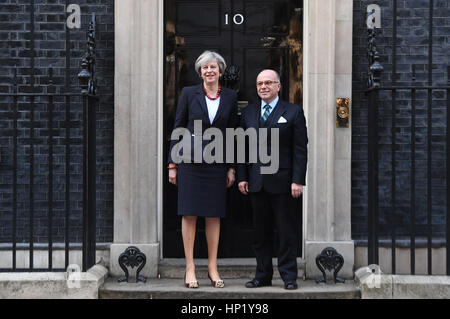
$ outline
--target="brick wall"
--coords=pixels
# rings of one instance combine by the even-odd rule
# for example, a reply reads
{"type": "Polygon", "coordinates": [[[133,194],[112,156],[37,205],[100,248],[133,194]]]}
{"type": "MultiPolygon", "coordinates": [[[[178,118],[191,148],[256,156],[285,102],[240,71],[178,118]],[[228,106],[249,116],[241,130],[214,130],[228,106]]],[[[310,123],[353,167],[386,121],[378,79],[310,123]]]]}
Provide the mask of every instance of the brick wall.
{"type": "MultiPolygon", "coordinates": [[[[56,92],[79,92],[77,75],[80,70],[80,59],[86,49],[86,33],[92,12],[97,14],[96,75],[100,100],[97,113],[97,242],[111,242],[113,235],[113,139],[114,113],[113,99],[114,85],[114,0],[34,0],[34,59],[32,54],[31,19],[32,0],[0,0],[0,93],[13,92],[13,73],[17,65],[19,92],[30,92],[45,93],[48,80],[48,66],[54,67],[54,81],[56,92]],[[66,19],[72,12],[66,13],[66,4],[79,4],[81,9],[81,28],[69,29],[70,45],[70,81],[66,84],[66,58],[69,48],[66,47],[66,19]],[[31,71],[33,63],[35,67],[34,75],[31,71]]],[[[36,98],[34,117],[35,121],[34,137],[36,145],[34,149],[34,198],[33,202],[34,212],[33,226],[35,242],[46,242],[48,237],[48,119],[47,98],[36,98]]],[[[12,167],[13,163],[12,120],[12,98],[2,98],[0,103],[0,242],[11,242],[12,208],[12,167]]],[[[30,220],[30,149],[29,144],[30,128],[30,103],[28,98],[19,103],[18,190],[17,241],[29,242],[30,220]]],[[[65,106],[62,100],[55,100],[55,113],[54,178],[53,201],[54,205],[53,240],[57,242],[63,242],[65,225],[65,145],[61,142],[65,134],[65,106]]],[[[70,233],[71,241],[81,241],[82,175],[82,146],[73,144],[70,148],[70,169],[71,173],[70,202],[70,233]]],[[[81,122],[82,117],[80,100],[73,97],[70,116],[74,126],[70,131],[70,137],[76,139],[82,137],[81,122]]]]}
{"type": "MultiPolygon", "coordinates": [[[[82,20],[81,29],[70,29],[70,88],[76,91],[80,57],[86,48],[85,35],[91,12],[96,12],[98,24],[97,49],[97,77],[101,102],[97,110],[97,219],[97,240],[101,242],[112,242],[113,161],[114,0],[35,0],[35,67],[34,82],[35,90],[39,91],[39,84],[47,84],[47,67],[53,65],[57,91],[64,91],[66,59],[66,2],[81,5],[82,20]]],[[[384,68],[382,79],[384,85],[392,85],[392,30],[393,0],[355,0],[354,5],[352,126],[352,232],[354,238],[363,238],[367,232],[367,102],[364,95],[367,67],[366,6],[373,3],[381,6],[382,31],[376,40],[384,68]]],[[[18,67],[19,91],[27,92],[31,80],[30,69],[32,58],[30,47],[30,0],[0,0],[0,92],[11,92],[14,64],[18,67]]],[[[397,85],[410,84],[412,64],[416,65],[418,83],[426,84],[428,68],[428,0],[398,0],[397,71],[397,85]]],[[[396,120],[397,174],[397,220],[400,233],[407,233],[410,221],[409,216],[410,177],[409,173],[410,153],[410,94],[399,93],[397,100],[396,120]]],[[[436,234],[442,233],[445,220],[445,115],[445,92],[438,92],[433,95],[432,183],[433,187],[433,229],[436,234]]],[[[10,242],[12,176],[11,171],[12,164],[11,111],[10,104],[0,100],[0,242],[10,242]]],[[[384,93],[380,109],[380,207],[381,229],[384,233],[390,233],[391,191],[391,95],[384,93]]],[[[427,96],[423,91],[417,94],[416,143],[416,228],[419,233],[424,233],[426,222],[426,193],[427,137],[426,118],[427,96]]],[[[450,41],[450,0],[434,0],[435,6],[433,24],[433,84],[446,84],[446,67],[449,63],[450,41]]],[[[47,237],[46,186],[46,162],[45,131],[40,135],[42,146],[36,147],[35,166],[35,240],[45,242],[47,237]]],[[[19,150],[19,224],[18,235],[23,242],[28,241],[29,225],[29,189],[27,185],[29,178],[29,150],[25,142],[19,150]]],[[[78,241],[80,237],[81,162],[80,151],[74,145],[71,149],[71,165],[73,169],[71,213],[72,237],[78,241]]],[[[54,229],[55,234],[62,234],[64,227],[62,202],[57,202],[54,229]]],[[[64,174],[64,149],[55,147],[56,179],[64,174]]],[[[23,120],[21,133],[25,139],[30,134],[25,122],[30,117],[24,102],[21,115],[23,120]]],[[[36,105],[36,117],[43,120],[42,129],[46,128],[44,105],[36,105]]],[[[54,201],[59,201],[58,193],[64,190],[60,184],[55,190],[54,201]]],[[[74,104],[73,119],[79,120],[80,113],[74,104]]],[[[72,130],[73,137],[80,135],[80,131],[72,130]]]]}
{"type": "MultiPolygon", "coordinates": [[[[367,237],[367,101],[364,94],[367,76],[367,35],[366,18],[367,4],[378,4],[381,8],[381,32],[376,41],[384,71],[382,75],[382,86],[393,85],[393,56],[393,0],[354,0],[353,66],[352,147],[352,234],[355,239],[367,237]]],[[[380,116],[379,150],[380,229],[383,234],[390,234],[392,225],[396,223],[397,235],[409,235],[410,220],[410,198],[411,194],[410,179],[411,147],[411,91],[399,91],[396,97],[396,107],[395,114],[396,122],[395,137],[396,185],[395,215],[393,209],[391,180],[392,172],[391,164],[392,152],[392,93],[381,91],[380,116]]],[[[397,45],[396,53],[397,85],[410,85],[412,81],[412,65],[416,66],[416,85],[428,85],[429,7],[429,0],[398,0],[397,45]]],[[[445,163],[446,91],[435,91],[432,95],[432,223],[433,234],[437,237],[442,237],[445,230],[446,199],[445,194],[445,163]]],[[[416,91],[416,181],[415,186],[416,198],[415,202],[416,214],[415,222],[417,235],[426,234],[427,215],[427,118],[428,96],[427,91],[416,91]]],[[[447,85],[447,67],[450,63],[450,0],[434,0],[433,23],[432,85],[447,85]]]]}

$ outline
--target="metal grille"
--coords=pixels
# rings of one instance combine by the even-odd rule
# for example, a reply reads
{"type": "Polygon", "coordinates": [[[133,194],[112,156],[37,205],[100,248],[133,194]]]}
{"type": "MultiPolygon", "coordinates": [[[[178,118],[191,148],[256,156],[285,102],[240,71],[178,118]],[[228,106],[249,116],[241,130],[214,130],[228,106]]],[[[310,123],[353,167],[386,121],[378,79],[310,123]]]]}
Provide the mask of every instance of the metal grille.
{"type": "Polygon", "coordinates": [[[446,247],[446,273],[450,276],[450,144],[450,110],[450,67],[447,66],[447,83],[433,83],[433,21],[434,1],[429,1],[428,32],[427,79],[423,84],[417,81],[417,65],[412,65],[409,83],[403,80],[400,86],[397,81],[397,0],[393,0],[392,55],[392,85],[384,85],[381,80],[383,69],[376,45],[377,29],[369,29],[368,45],[369,75],[367,95],[368,101],[368,264],[379,264],[379,249],[381,241],[391,247],[392,273],[396,272],[396,250],[399,245],[410,248],[410,274],[416,274],[416,253],[417,243],[425,245],[427,253],[427,271],[429,275],[433,274],[433,247],[446,247]],[[397,117],[403,111],[411,116],[407,119],[397,117]],[[418,184],[419,175],[425,181],[424,185],[418,184]],[[400,171],[409,175],[406,179],[399,175],[400,171]],[[405,200],[404,192],[409,192],[409,200],[405,200]],[[386,125],[387,118],[390,122],[390,129],[386,125]],[[433,223],[433,218],[440,224],[433,223]]]}
{"type": "MultiPolygon", "coordinates": [[[[2,157],[10,157],[6,166],[10,171],[8,177],[12,179],[12,188],[9,208],[7,212],[11,217],[11,222],[6,228],[11,238],[11,242],[2,244],[2,253],[11,251],[9,266],[4,267],[5,257],[0,271],[65,271],[70,263],[69,252],[74,249],[82,249],[82,267],[84,272],[95,263],[95,231],[96,225],[95,184],[96,174],[95,137],[96,127],[95,112],[98,100],[94,78],[95,54],[95,37],[96,21],[94,13],[87,34],[87,50],[81,61],[82,69],[78,76],[81,89],[78,93],[68,92],[68,84],[67,71],[65,93],[57,93],[54,83],[53,68],[47,70],[47,83],[35,87],[33,75],[37,72],[32,53],[30,70],[31,78],[29,87],[19,86],[16,66],[14,73],[12,92],[0,94],[0,101],[2,116],[0,120],[1,127],[8,127],[10,133],[8,146],[2,147],[2,157]],[[37,250],[45,250],[48,256],[47,267],[35,266],[37,250]],[[54,248],[64,249],[64,267],[60,262],[55,266],[54,248]],[[70,236],[70,231],[77,228],[80,236],[70,236]],[[55,225],[64,232],[55,231],[55,225]],[[47,195],[41,196],[44,188],[47,195]],[[77,209],[81,214],[73,214],[77,209]],[[43,220],[48,221],[42,226],[43,220]],[[58,147],[60,152],[54,152],[58,147]]],[[[30,50],[34,53],[34,10],[31,9],[30,17],[31,21],[30,50]]],[[[29,6],[34,9],[34,0],[29,6]]]]}

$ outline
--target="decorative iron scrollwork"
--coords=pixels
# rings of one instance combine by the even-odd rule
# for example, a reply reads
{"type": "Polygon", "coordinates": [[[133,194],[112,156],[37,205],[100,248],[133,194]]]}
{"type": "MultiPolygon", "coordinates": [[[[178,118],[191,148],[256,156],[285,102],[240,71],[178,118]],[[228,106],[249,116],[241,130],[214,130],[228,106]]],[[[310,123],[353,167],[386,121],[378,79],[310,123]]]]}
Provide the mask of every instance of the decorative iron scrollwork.
{"type": "Polygon", "coordinates": [[[344,258],[335,249],[331,247],[326,247],[328,248],[323,249],[321,253],[316,258],[316,264],[319,269],[323,274],[323,278],[317,278],[315,282],[319,283],[323,282],[326,283],[326,277],[325,268],[329,271],[334,270],[334,279],[335,283],[344,283],[346,279],[336,276],[342,267],[344,263],[344,258]]]}
{"type": "Polygon", "coordinates": [[[384,69],[380,62],[380,57],[376,47],[376,41],[377,32],[375,28],[368,28],[368,58],[369,62],[368,81],[368,88],[376,88],[380,87],[381,74],[384,69]]]}
{"type": "Polygon", "coordinates": [[[138,267],[136,273],[136,282],[146,282],[146,278],[138,274],[142,270],[146,263],[146,258],[145,254],[141,252],[138,248],[134,246],[130,246],[120,255],[118,261],[119,261],[119,265],[126,275],[121,277],[117,280],[120,282],[124,282],[124,281],[128,282],[129,275],[127,267],[132,267],[130,268],[138,267]]]}
{"type": "Polygon", "coordinates": [[[95,69],[95,40],[96,20],[95,13],[93,13],[92,17],[87,34],[87,50],[83,56],[81,60],[81,66],[82,70],[78,75],[83,94],[90,94],[95,95],[97,89],[96,82],[94,77],[95,69]]]}

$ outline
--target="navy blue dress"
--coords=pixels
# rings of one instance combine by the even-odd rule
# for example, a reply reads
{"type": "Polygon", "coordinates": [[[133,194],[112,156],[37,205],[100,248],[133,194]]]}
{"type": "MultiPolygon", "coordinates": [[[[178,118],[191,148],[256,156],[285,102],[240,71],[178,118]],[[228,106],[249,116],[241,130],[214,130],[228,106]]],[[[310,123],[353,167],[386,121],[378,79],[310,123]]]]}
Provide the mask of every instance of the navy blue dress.
{"type": "MultiPolygon", "coordinates": [[[[226,203],[227,193],[226,189],[227,173],[228,168],[235,166],[231,163],[225,163],[225,150],[224,153],[223,163],[194,163],[193,153],[191,155],[191,163],[182,163],[178,164],[178,173],[177,177],[178,187],[178,215],[190,216],[213,217],[225,217],[226,213],[226,203]]],[[[202,120],[202,131],[212,127],[217,128],[221,131],[224,138],[223,144],[225,149],[226,143],[226,128],[236,128],[238,124],[237,115],[237,93],[226,88],[222,88],[220,96],[220,103],[215,118],[211,124],[210,122],[202,84],[193,86],[183,88],[178,104],[174,126],[174,129],[180,127],[187,128],[193,137],[194,131],[194,120],[202,120]]],[[[171,155],[172,148],[178,141],[172,140],[169,150],[169,163],[173,161],[171,155]]],[[[202,146],[202,150],[210,142],[205,140],[202,146]]],[[[191,140],[192,145],[190,149],[194,150],[194,136],[191,140]]]]}

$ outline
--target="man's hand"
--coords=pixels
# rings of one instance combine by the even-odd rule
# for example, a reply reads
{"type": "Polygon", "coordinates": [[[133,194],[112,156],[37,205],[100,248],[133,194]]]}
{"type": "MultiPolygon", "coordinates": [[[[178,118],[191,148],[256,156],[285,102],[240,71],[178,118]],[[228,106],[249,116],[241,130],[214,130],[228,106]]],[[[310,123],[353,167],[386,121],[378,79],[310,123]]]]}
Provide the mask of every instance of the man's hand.
{"type": "Polygon", "coordinates": [[[303,185],[295,183],[292,183],[291,188],[292,197],[295,198],[299,198],[303,191],[303,185]]]}
{"type": "Polygon", "coordinates": [[[248,193],[248,183],[247,181],[243,181],[238,184],[238,187],[241,193],[245,195],[249,194],[248,193]]]}
{"type": "Polygon", "coordinates": [[[228,169],[227,176],[227,188],[231,187],[233,184],[235,180],[235,170],[233,168],[229,168],[231,169],[228,169]]]}

